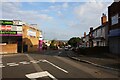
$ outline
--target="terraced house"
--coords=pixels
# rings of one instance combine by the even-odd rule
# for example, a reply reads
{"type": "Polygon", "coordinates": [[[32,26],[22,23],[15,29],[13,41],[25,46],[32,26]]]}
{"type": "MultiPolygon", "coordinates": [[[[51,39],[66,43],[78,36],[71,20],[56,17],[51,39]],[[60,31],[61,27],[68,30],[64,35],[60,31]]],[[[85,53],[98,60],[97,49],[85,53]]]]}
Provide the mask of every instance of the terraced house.
{"type": "Polygon", "coordinates": [[[86,35],[86,33],[84,33],[84,37],[82,37],[84,43],[82,44],[86,47],[90,47],[101,46],[108,46],[108,26],[107,17],[103,12],[101,19],[101,25],[97,27],[94,29],[92,28],[94,27],[90,27],[90,31],[89,34],[86,35]]]}

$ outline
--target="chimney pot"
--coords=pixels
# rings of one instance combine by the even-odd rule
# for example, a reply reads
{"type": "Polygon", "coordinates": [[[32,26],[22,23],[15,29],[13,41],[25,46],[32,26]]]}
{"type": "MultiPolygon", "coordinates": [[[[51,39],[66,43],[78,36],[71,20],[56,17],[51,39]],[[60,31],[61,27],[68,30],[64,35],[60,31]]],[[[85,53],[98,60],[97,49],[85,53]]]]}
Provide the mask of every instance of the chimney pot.
{"type": "Polygon", "coordinates": [[[103,13],[101,19],[101,23],[102,25],[106,23],[107,22],[107,18],[106,14],[103,13]]]}

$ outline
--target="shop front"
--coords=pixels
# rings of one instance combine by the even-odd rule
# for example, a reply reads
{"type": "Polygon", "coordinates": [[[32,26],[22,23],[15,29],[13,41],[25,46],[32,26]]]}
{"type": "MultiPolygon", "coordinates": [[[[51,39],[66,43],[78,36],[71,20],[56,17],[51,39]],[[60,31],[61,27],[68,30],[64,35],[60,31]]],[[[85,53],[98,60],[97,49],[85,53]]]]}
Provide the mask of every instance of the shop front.
{"type": "Polygon", "coordinates": [[[1,54],[10,53],[16,53],[21,52],[22,47],[21,42],[22,44],[22,27],[20,24],[19,26],[13,23],[15,22],[11,20],[0,20],[1,25],[0,26],[0,40],[1,38],[0,43],[0,52],[1,54]]]}

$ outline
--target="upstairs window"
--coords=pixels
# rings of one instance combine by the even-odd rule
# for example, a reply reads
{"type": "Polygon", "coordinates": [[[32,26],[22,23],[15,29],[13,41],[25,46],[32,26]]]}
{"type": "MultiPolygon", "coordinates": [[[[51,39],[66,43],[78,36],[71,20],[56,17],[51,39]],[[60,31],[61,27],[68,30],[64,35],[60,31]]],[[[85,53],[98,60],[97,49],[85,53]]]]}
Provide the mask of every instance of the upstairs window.
{"type": "Polygon", "coordinates": [[[118,14],[117,14],[111,17],[111,25],[117,24],[118,22],[118,14]]]}

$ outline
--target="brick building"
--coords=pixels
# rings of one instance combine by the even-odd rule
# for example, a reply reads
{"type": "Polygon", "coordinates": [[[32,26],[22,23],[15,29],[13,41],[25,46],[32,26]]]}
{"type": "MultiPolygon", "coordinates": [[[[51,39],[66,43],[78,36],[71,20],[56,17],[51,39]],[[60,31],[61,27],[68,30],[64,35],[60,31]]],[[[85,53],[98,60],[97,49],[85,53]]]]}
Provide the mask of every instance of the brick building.
{"type": "Polygon", "coordinates": [[[113,2],[108,8],[108,14],[109,28],[109,48],[110,52],[116,54],[120,54],[120,1],[118,2],[113,2]]]}

